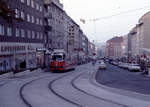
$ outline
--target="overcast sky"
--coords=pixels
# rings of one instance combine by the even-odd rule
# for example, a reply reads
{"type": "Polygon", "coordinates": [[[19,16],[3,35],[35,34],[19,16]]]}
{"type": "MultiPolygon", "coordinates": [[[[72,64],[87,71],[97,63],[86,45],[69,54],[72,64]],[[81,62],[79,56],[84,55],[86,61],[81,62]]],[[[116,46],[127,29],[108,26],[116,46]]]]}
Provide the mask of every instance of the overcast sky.
{"type": "Polygon", "coordinates": [[[91,41],[94,40],[98,42],[104,42],[109,39],[115,36],[121,36],[126,34],[137,24],[140,17],[149,11],[150,11],[150,0],[60,0],[63,2],[64,6],[64,8],[69,15],[79,24],[87,36],[91,41]],[[147,7],[148,8],[141,9],[133,12],[129,12],[129,13],[116,16],[109,18],[96,21],[94,25],[94,22],[89,20],[92,19],[110,16],[116,14],[136,9],[143,8],[143,7],[147,7]],[[86,22],[84,25],[80,22],[80,18],[82,18],[86,20],[86,22]]]}

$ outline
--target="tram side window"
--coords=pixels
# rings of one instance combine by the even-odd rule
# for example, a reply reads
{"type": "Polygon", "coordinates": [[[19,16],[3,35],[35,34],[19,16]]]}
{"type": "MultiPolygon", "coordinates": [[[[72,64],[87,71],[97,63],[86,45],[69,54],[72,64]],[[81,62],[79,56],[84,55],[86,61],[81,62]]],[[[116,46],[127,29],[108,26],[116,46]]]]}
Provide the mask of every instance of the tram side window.
{"type": "Polygon", "coordinates": [[[63,60],[65,60],[66,55],[63,55],[63,60]]]}
{"type": "Polygon", "coordinates": [[[53,57],[52,55],[52,60],[57,61],[63,60],[62,56],[60,55],[54,55],[53,57]]]}

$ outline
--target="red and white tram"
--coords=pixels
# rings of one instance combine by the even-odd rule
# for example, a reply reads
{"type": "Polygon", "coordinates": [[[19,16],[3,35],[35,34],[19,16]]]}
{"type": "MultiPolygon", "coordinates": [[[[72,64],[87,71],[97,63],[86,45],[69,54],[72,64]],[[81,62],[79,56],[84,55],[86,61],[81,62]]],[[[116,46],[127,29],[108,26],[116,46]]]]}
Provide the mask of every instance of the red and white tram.
{"type": "Polygon", "coordinates": [[[54,50],[51,55],[50,70],[50,71],[54,72],[55,71],[59,72],[64,71],[75,69],[76,65],[72,60],[68,60],[67,56],[68,57],[67,55],[66,57],[65,51],[61,50],[54,50]]]}

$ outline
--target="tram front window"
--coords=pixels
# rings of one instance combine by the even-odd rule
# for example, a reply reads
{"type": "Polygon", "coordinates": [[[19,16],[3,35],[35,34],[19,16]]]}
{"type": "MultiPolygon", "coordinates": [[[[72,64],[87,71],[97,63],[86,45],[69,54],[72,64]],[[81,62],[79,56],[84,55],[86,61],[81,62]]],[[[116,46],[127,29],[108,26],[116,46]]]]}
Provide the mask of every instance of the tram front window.
{"type": "Polygon", "coordinates": [[[52,60],[55,61],[62,61],[63,59],[64,58],[60,55],[54,55],[53,57],[52,55],[52,60]]]}

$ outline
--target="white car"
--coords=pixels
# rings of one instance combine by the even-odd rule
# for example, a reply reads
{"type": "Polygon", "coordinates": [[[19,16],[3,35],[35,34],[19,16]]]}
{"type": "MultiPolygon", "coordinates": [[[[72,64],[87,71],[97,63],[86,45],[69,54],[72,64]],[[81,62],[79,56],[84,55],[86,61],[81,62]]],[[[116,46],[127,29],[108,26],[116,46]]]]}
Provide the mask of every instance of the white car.
{"type": "Polygon", "coordinates": [[[101,62],[99,66],[99,69],[104,69],[105,71],[106,67],[106,64],[103,62],[101,62]]]}
{"type": "Polygon", "coordinates": [[[130,71],[140,71],[140,67],[139,64],[137,64],[131,63],[133,64],[129,64],[128,69],[130,71]]]}
{"type": "Polygon", "coordinates": [[[119,62],[118,67],[122,68],[123,67],[123,63],[121,62],[119,62]]]}
{"type": "Polygon", "coordinates": [[[128,68],[130,64],[128,63],[123,63],[123,64],[122,68],[127,69],[128,69],[128,68]]]}

